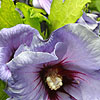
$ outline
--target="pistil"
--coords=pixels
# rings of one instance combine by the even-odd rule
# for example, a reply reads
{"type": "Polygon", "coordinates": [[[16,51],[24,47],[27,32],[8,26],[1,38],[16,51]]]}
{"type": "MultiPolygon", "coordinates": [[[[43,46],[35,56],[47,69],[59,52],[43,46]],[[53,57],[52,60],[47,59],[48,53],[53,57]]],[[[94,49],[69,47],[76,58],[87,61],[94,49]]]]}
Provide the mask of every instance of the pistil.
{"type": "Polygon", "coordinates": [[[60,88],[63,84],[62,79],[63,79],[62,76],[57,73],[57,70],[53,70],[51,71],[50,69],[50,73],[46,78],[46,82],[48,86],[51,90],[56,90],[60,88]]]}

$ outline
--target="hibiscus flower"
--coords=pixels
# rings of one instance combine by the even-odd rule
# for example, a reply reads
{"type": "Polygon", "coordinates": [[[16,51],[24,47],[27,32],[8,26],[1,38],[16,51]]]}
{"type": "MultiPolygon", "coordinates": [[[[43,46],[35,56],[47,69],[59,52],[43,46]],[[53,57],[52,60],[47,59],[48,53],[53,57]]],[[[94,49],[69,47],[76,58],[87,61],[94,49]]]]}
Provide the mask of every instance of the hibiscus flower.
{"type": "Polygon", "coordinates": [[[6,64],[11,72],[11,76],[8,80],[8,86],[6,92],[11,98],[9,99],[12,100],[98,100],[100,97],[100,87],[99,89],[100,83],[99,79],[100,72],[99,74],[100,64],[100,38],[95,34],[91,31],[89,30],[85,27],[79,24],[70,24],[56,30],[53,32],[48,40],[44,40],[39,37],[39,35],[34,35],[31,43],[28,47],[27,45],[19,47],[15,56],[11,61],[6,64]]]}

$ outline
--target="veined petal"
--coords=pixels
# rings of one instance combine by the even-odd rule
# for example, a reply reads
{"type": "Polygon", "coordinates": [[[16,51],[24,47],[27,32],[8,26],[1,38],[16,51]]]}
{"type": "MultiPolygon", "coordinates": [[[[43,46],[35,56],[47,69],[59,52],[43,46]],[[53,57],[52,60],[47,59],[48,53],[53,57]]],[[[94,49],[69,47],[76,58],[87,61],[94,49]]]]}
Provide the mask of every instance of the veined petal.
{"type": "Polygon", "coordinates": [[[41,64],[49,62],[54,61],[58,59],[57,56],[44,52],[38,52],[26,51],[24,52],[23,52],[16,57],[11,60],[7,65],[8,65],[8,68],[12,70],[14,67],[14,69],[19,68],[17,66],[19,66],[20,69],[20,67],[24,67],[24,65],[28,65],[28,64],[32,65],[41,64]]]}
{"type": "Polygon", "coordinates": [[[0,31],[0,38],[1,42],[0,40],[0,46],[4,46],[2,47],[7,46],[9,46],[11,49],[12,47],[16,49],[16,47],[17,49],[19,45],[25,43],[28,45],[29,45],[32,40],[33,33],[34,34],[39,34],[37,30],[32,28],[28,25],[22,24],[18,24],[18,25],[11,28],[5,28],[0,31]]]}
{"type": "Polygon", "coordinates": [[[52,1],[53,0],[39,0],[40,4],[43,9],[45,9],[45,10],[49,15],[50,13],[50,9],[52,1]]]}
{"type": "Polygon", "coordinates": [[[12,55],[15,55],[13,54],[21,44],[24,44],[29,45],[31,43],[33,34],[37,34],[38,32],[34,29],[29,26],[29,25],[20,24],[16,26],[11,28],[5,28],[0,31],[0,57],[1,55],[0,60],[0,64],[4,64],[10,60],[12,55]]]}
{"type": "Polygon", "coordinates": [[[52,1],[53,0],[33,0],[33,6],[39,8],[43,8],[49,15],[50,13],[50,9],[52,1]]]}
{"type": "Polygon", "coordinates": [[[11,73],[7,66],[6,65],[6,64],[2,65],[0,67],[0,77],[1,79],[6,81],[11,77],[11,73]]]}
{"type": "MultiPolygon", "coordinates": [[[[52,35],[54,39],[54,41],[56,41],[55,38],[59,40],[57,41],[62,41],[66,48],[66,53],[61,53],[64,55],[63,59],[67,58],[66,61],[72,63],[78,67],[78,66],[85,69],[99,69],[100,67],[100,44],[99,46],[100,42],[100,38],[97,36],[92,32],[83,26],[78,24],[69,24],[71,25],[67,25],[55,31],[56,32],[52,35]]],[[[62,51],[61,48],[60,51],[62,51]]]]}
{"type": "MultiPolygon", "coordinates": [[[[100,38],[84,27],[80,25],[76,24],[71,24],[73,25],[69,25],[69,30],[72,30],[72,34],[73,34],[76,35],[71,37],[71,35],[70,37],[71,33],[69,36],[66,37],[69,37],[70,40],[71,38],[73,43],[72,44],[70,43],[72,45],[69,45],[69,51],[67,48],[67,53],[70,57],[69,58],[70,61],[72,58],[73,63],[80,66],[81,67],[88,69],[99,69],[100,67],[100,61],[99,63],[100,55],[100,44],[99,46],[100,42],[100,38]],[[75,42],[74,40],[75,38],[75,42]]],[[[65,27],[67,27],[66,25],[65,27]]]]}
{"type": "Polygon", "coordinates": [[[57,57],[48,53],[37,52],[27,51],[25,52],[23,52],[16,57],[7,64],[8,68],[10,69],[12,73],[12,78],[10,79],[9,77],[8,84],[9,86],[6,92],[13,97],[13,95],[15,100],[17,99],[26,100],[30,99],[28,100],[39,100],[40,97],[44,95],[45,95],[45,90],[41,81],[40,77],[39,77],[37,72],[43,67],[43,64],[49,62],[57,60],[57,57]],[[39,91],[39,95],[38,93],[39,91]]]}
{"type": "MultiPolygon", "coordinates": [[[[78,66],[85,69],[99,69],[100,67],[100,38],[95,34],[82,25],[75,23],[77,24],[70,24],[63,27],[54,31],[50,37],[48,41],[44,41],[40,39],[36,35],[36,40],[38,41],[36,45],[36,47],[34,43],[33,43],[31,47],[31,51],[33,47],[33,51],[42,52],[48,52],[50,53],[54,51],[54,48],[56,48],[57,43],[59,42],[63,44],[64,45],[63,48],[63,50],[59,49],[55,50],[56,51],[58,52],[63,51],[65,52],[65,48],[66,49],[66,53],[61,52],[63,53],[61,54],[64,55],[63,59],[67,57],[68,58],[67,60],[74,64],[78,67],[78,66]]],[[[60,47],[61,45],[57,47],[57,48],[62,48],[63,47],[60,47]]],[[[61,58],[61,55],[60,56],[61,58]]]]}
{"type": "Polygon", "coordinates": [[[38,31],[37,30],[30,27],[29,25],[20,24],[18,25],[17,25],[11,28],[5,28],[0,31],[0,67],[1,65],[0,71],[4,72],[1,74],[0,73],[0,78],[3,80],[8,80],[4,78],[7,78],[6,77],[10,76],[11,73],[8,74],[10,75],[6,74],[5,74],[4,77],[3,79],[3,73],[8,73],[9,72],[5,72],[9,70],[7,67],[8,70],[3,70],[7,68],[3,68],[1,67],[6,66],[5,64],[11,60],[14,56],[15,51],[16,51],[21,44],[23,44],[30,45],[30,44],[32,40],[33,35],[35,34],[39,35],[38,31]],[[5,75],[9,75],[7,76],[5,76],[5,75]]]}
{"type": "Polygon", "coordinates": [[[89,78],[88,77],[87,82],[82,82],[80,85],[82,96],[83,100],[99,100],[100,96],[100,93],[99,95],[100,91],[100,86],[99,88],[100,84],[100,80],[96,80],[91,78],[89,78]]]}

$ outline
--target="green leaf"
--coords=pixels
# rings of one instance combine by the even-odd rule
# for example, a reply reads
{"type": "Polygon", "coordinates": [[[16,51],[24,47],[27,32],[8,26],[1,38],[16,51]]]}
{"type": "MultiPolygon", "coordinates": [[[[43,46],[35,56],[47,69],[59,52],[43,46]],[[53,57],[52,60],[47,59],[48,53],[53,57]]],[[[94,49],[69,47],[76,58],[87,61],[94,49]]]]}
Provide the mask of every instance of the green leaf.
{"type": "Polygon", "coordinates": [[[63,0],[53,0],[51,7],[49,18],[49,19],[51,23],[50,31],[51,30],[52,31],[61,27],[67,24],[76,22],[78,18],[80,18],[83,12],[82,11],[82,10],[86,3],[90,2],[90,0],[65,0],[63,3],[63,0]]]}
{"type": "Polygon", "coordinates": [[[100,0],[96,0],[96,6],[99,12],[100,12],[100,0]]]}
{"type": "Polygon", "coordinates": [[[15,6],[12,0],[1,0],[1,4],[0,13],[0,29],[5,28],[9,28],[21,23],[23,23],[19,13],[15,10],[15,6]]]}
{"type": "Polygon", "coordinates": [[[6,83],[4,83],[1,79],[0,81],[0,100],[6,100],[9,96],[4,92],[5,86],[6,88],[6,83]]]}
{"type": "Polygon", "coordinates": [[[49,20],[44,15],[46,15],[46,12],[43,9],[37,9],[38,8],[31,7],[23,3],[18,2],[16,5],[17,8],[19,8],[22,12],[25,18],[24,19],[23,21],[24,21],[24,24],[29,24],[30,26],[38,30],[43,37],[43,38],[47,38],[41,33],[41,27],[40,24],[42,21],[46,21],[47,22],[47,24],[50,24],[49,20]],[[43,14],[45,14],[43,15],[43,14]],[[41,14],[42,13],[42,14],[41,14]]]}
{"type": "Polygon", "coordinates": [[[96,4],[96,0],[91,0],[91,3],[90,3],[88,8],[90,8],[88,9],[92,11],[90,12],[94,11],[98,11],[96,4]]]}

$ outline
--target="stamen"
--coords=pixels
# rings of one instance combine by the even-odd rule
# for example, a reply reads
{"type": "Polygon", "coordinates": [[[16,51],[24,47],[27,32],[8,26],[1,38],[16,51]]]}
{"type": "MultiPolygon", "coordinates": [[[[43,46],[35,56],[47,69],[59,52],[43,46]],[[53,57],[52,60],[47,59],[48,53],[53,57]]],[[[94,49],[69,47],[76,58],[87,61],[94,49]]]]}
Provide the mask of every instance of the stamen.
{"type": "Polygon", "coordinates": [[[60,88],[63,84],[62,81],[62,77],[60,75],[57,75],[53,76],[48,76],[46,79],[46,81],[48,85],[51,90],[56,90],[60,88]]]}

